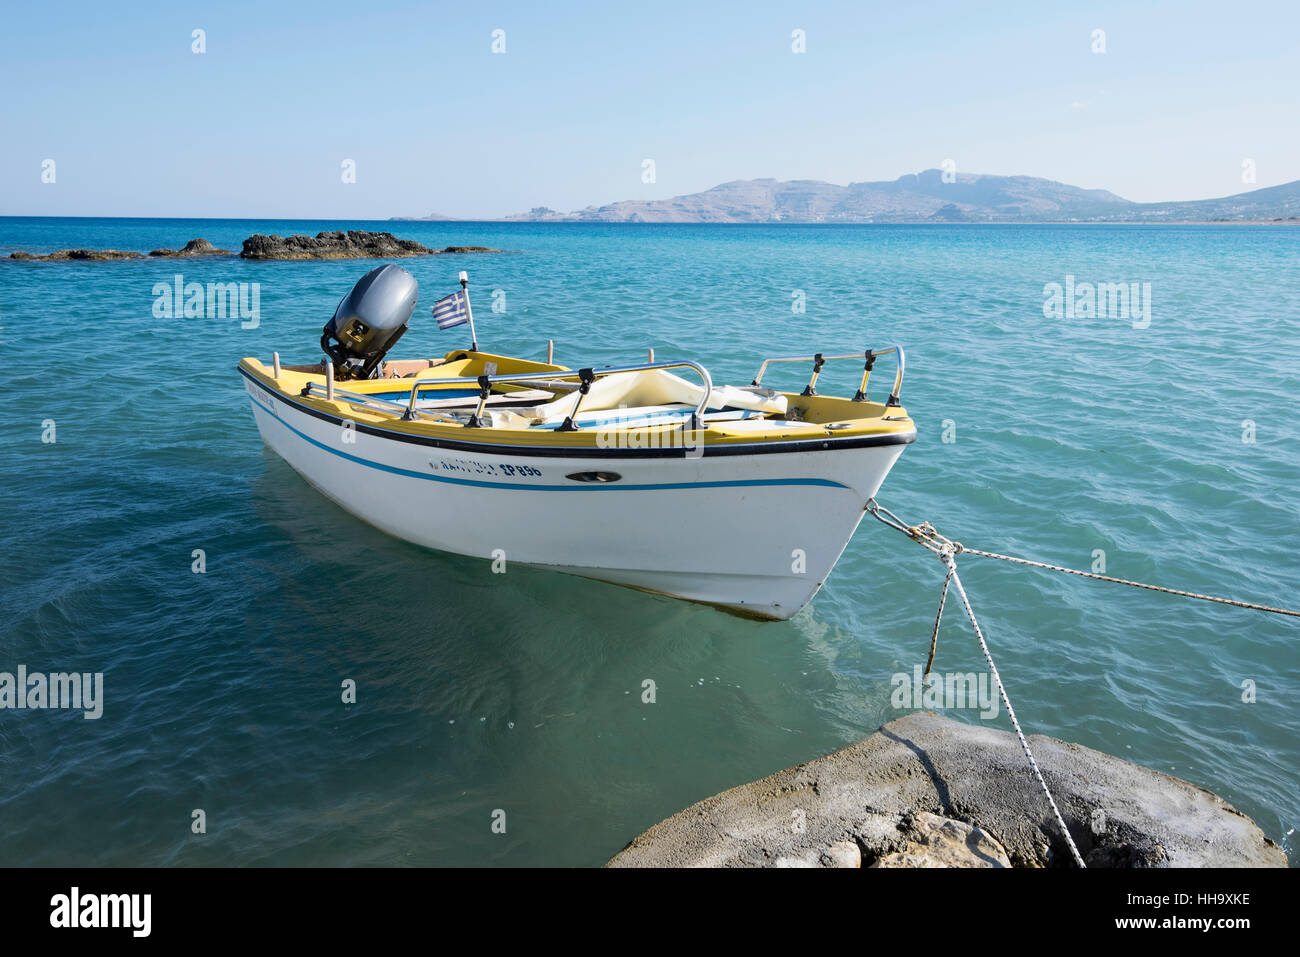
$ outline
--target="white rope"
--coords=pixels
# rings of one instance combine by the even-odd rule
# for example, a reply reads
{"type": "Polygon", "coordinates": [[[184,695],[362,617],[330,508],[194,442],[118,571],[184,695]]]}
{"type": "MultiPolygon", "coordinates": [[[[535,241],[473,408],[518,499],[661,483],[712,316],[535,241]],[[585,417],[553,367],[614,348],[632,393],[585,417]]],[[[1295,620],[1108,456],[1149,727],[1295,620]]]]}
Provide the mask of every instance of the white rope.
{"type": "Polygon", "coordinates": [[[867,502],[867,510],[882,523],[907,535],[915,541],[938,555],[943,548],[949,548],[955,554],[972,554],[1108,582],[1117,583],[1158,592],[1292,617],[1300,617],[1300,611],[1210,595],[1129,580],[1008,555],[967,547],[940,534],[929,521],[916,526],[908,525],[887,509],[872,499],[867,502]]]}
{"type": "Polygon", "coordinates": [[[945,583],[945,594],[949,578],[956,588],[973,628],[1012,725],[1027,758],[1028,762],[1044,793],[1076,864],[1082,869],[1086,866],[1071,836],[1048,786],[1035,760],[1017,719],[980,627],[957,572],[952,550],[945,548],[939,552],[939,559],[946,565],[948,573],[945,583]]]}
{"type": "Polygon", "coordinates": [[[927,675],[934,659],[940,622],[950,580],[955,585],[975,632],[1012,724],[1033,772],[1041,786],[1075,861],[1081,868],[1085,866],[1022,732],[955,567],[955,556],[964,552],[1030,566],[1196,599],[1300,618],[1299,611],[1153,585],[966,547],[945,537],[928,521],[916,526],[908,524],[873,499],[867,501],[867,510],[882,523],[901,532],[936,555],[948,569],[941,596],[926,671],[927,675]]]}

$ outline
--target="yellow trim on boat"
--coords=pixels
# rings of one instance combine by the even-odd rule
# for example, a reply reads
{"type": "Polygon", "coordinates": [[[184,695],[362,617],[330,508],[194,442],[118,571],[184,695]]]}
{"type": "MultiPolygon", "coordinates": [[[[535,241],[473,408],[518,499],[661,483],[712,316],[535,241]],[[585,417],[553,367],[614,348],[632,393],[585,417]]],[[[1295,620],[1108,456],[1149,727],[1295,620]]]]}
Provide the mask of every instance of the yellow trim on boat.
{"type": "MultiPolygon", "coordinates": [[[[600,436],[615,432],[629,436],[628,448],[654,448],[672,445],[670,436],[685,428],[680,422],[632,427],[589,426],[569,433],[545,428],[517,429],[493,427],[470,428],[461,423],[420,419],[408,420],[355,406],[346,399],[327,400],[320,395],[302,396],[308,384],[325,385],[325,373],[303,371],[304,367],[282,367],[278,380],[270,367],[251,356],[240,361],[240,368],[264,388],[311,410],[388,431],[464,443],[574,449],[601,447],[600,436]]],[[[915,426],[903,407],[831,396],[779,393],[786,397],[795,419],[748,419],[707,423],[694,440],[710,446],[887,435],[914,432],[915,426]],[[771,421],[769,430],[761,426],[771,421]]],[[[365,395],[407,392],[416,380],[464,378],[466,383],[442,387],[451,392],[475,387],[473,379],[479,375],[571,371],[566,367],[487,353],[458,350],[447,354],[442,361],[407,377],[394,377],[336,383],[338,389],[365,395]]],[[[528,391],[535,387],[529,382],[496,386],[502,391],[528,391]]],[[[421,398],[436,398],[440,387],[422,389],[421,398]]]]}

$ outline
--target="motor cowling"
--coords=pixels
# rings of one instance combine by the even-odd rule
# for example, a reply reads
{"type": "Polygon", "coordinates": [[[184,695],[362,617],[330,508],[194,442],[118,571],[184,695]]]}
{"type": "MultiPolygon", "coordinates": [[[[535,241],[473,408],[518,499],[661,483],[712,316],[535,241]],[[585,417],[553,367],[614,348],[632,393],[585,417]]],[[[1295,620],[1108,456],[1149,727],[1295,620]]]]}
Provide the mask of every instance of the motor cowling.
{"type": "Polygon", "coordinates": [[[336,379],[369,379],[376,374],[384,356],[406,331],[418,298],[418,282],[407,270],[389,263],[368,272],[339,303],[332,318],[322,330],[321,347],[334,363],[336,379]]]}

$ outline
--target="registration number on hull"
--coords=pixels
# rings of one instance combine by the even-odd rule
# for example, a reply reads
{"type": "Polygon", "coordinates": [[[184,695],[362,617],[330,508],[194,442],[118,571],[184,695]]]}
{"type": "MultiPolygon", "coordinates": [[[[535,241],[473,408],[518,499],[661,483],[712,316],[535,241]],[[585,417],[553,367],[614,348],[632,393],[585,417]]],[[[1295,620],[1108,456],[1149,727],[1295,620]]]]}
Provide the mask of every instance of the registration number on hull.
{"type": "Polygon", "coordinates": [[[470,459],[453,460],[433,459],[428,464],[437,471],[467,475],[515,478],[542,477],[542,471],[532,466],[489,462],[470,459]]]}

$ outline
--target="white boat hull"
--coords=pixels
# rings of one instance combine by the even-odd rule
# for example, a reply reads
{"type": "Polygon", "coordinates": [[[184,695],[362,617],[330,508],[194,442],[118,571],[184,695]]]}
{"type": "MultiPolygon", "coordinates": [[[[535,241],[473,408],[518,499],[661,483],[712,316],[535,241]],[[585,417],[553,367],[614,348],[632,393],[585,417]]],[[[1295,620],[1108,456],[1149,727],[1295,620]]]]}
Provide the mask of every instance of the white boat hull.
{"type": "Polygon", "coordinates": [[[755,617],[788,620],[814,596],[839,558],[884,478],[915,433],[887,436],[877,443],[798,442],[783,450],[771,442],[692,457],[679,450],[659,455],[609,450],[596,457],[493,446],[472,449],[400,438],[397,433],[354,429],[245,379],[263,442],[321,492],[358,517],[392,535],[426,547],[484,559],[538,566],[717,606],[755,617]],[[621,476],[612,482],[578,482],[567,476],[596,471],[621,476]]]}

